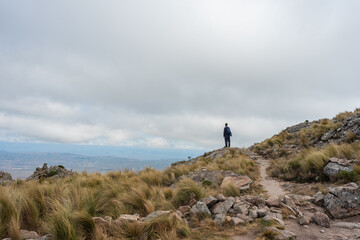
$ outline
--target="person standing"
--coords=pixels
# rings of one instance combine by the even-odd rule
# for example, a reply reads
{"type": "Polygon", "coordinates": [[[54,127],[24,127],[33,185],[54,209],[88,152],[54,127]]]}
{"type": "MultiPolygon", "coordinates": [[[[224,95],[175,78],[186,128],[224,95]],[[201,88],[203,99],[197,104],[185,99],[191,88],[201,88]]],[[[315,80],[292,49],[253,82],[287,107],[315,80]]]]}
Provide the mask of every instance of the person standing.
{"type": "Polygon", "coordinates": [[[225,141],[225,147],[230,147],[230,138],[232,135],[230,128],[229,128],[227,123],[225,123],[225,126],[223,134],[225,141]]]}

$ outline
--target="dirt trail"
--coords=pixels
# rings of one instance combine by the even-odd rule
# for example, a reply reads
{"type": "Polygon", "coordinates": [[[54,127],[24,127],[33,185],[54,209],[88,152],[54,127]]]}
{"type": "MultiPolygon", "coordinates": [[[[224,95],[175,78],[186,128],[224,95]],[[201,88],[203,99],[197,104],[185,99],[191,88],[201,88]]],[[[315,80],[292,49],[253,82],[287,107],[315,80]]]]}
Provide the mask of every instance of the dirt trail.
{"type": "Polygon", "coordinates": [[[260,183],[267,192],[270,197],[277,197],[287,194],[281,186],[281,182],[279,180],[271,178],[267,173],[266,168],[270,165],[269,161],[266,160],[260,156],[253,152],[246,149],[242,149],[243,153],[248,156],[252,159],[259,165],[260,171],[260,183]]]}
{"type": "Polygon", "coordinates": [[[269,162],[266,160],[260,157],[255,160],[259,166],[260,168],[260,183],[267,192],[270,197],[278,197],[286,194],[286,193],[281,186],[279,181],[268,176],[266,169],[269,165],[269,162]]]}

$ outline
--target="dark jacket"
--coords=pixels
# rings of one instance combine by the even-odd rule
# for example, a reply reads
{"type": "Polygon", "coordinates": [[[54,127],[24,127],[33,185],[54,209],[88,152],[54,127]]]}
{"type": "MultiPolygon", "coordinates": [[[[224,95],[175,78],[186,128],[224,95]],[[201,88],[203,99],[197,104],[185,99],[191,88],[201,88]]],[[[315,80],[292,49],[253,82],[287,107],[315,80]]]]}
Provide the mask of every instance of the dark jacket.
{"type": "Polygon", "coordinates": [[[224,130],[223,135],[224,137],[228,137],[232,136],[232,135],[231,131],[229,127],[225,127],[224,130]]]}

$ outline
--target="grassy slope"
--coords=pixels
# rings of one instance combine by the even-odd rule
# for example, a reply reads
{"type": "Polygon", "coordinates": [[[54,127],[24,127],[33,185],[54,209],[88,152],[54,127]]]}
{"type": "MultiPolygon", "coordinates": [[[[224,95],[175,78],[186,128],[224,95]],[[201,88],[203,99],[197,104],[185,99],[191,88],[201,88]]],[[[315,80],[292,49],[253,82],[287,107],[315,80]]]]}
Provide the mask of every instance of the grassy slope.
{"type": "MultiPolygon", "coordinates": [[[[271,176],[282,178],[286,180],[294,180],[302,182],[309,181],[325,181],[329,179],[323,174],[323,168],[331,157],[334,157],[360,160],[360,147],[358,139],[351,133],[347,133],[347,138],[343,141],[337,144],[331,143],[321,147],[314,147],[314,143],[317,143],[324,134],[330,130],[337,129],[345,119],[360,112],[358,109],[353,112],[347,112],[341,113],[332,119],[323,119],[310,123],[308,127],[301,130],[295,133],[290,133],[285,130],[276,135],[253,146],[254,151],[272,160],[269,170],[271,176]]],[[[354,172],[348,173],[343,173],[340,179],[340,182],[359,181],[360,170],[357,166],[354,172]]]]}
{"type": "MultiPolygon", "coordinates": [[[[109,232],[104,233],[95,228],[92,216],[109,216],[114,220],[121,214],[139,214],[143,216],[157,210],[172,210],[181,205],[185,205],[209,195],[219,193],[235,195],[240,193],[229,190],[222,190],[217,186],[201,186],[186,178],[178,182],[178,177],[205,167],[209,170],[230,170],[242,174],[248,175],[254,179],[258,176],[258,169],[252,160],[245,157],[239,149],[230,149],[226,155],[213,161],[201,156],[198,161],[189,165],[181,165],[161,171],[147,168],[140,172],[126,171],[110,172],[106,174],[89,174],[85,172],[62,179],[47,180],[38,182],[32,181],[26,182],[19,180],[9,186],[0,186],[0,238],[9,237],[13,239],[19,239],[19,229],[34,230],[41,234],[52,233],[56,239],[136,239],[145,232],[153,239],[170,239],[183,238],[200,239],[204,231],[191,230],[186,222],[180,221],[175,218],[158,219],[149,223],[143,224],[136,223],[123,225],[113,229],[109,232]],[[177,181],[175,189],[168,187],[177,181]]],[[[200,229],[205,226],[195,222],[190,227],[200,229]]],[[[239,232],[244,230],[239,228],[239,232]]]]}

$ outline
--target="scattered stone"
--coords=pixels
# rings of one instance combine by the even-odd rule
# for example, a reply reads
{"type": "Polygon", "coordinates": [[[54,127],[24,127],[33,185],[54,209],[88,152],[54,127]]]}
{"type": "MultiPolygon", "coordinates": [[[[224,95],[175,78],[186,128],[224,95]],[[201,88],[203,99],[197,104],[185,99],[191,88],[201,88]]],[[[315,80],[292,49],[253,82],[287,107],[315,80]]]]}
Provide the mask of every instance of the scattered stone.
{"type": "Polygon", "coordinates": [[[183,214],[184,214],[188,212],[190,212],[191,208],[190,206],[181,206],[177,209],[183,214]]]}
{"type": "Polygon", "coordinates": [[[258,217],[263,217],[267,214],[268,210],[264,208],[260,208],[262,209],[258,209],[257,212],[258,217]]]}
{"type": "Polygon", "coordinates": [[[190,213],[196,216],[201,219],[202,218],[208,217],[211,216],[211,213],[207,206],[204,202],[198,201],[191,209],[190,213]]]}
{"type": "Polygon", "coordinates": [[[321,191],[320,191],[318,192],[314,195],[314,203],[320,206],[323,206],[324,202],[324,196],[325,198],[324,193],[323,195],[321,191]]]}
{"type": "Polygon", "coordinates": [[[274,227],[269,227],[265,228],[265,231],[271,231],[277,233],[275,237],[273,238],[276,240],[291,240],[296,239],[296,235],[293,233],[289,231],[285,230],[280,230],[274,227]]]}
{"type": "Polygon", "coordinates": [[[360,229],[360,224],[353,222],[338,222],[334,224],[333,225],[333,226],[342,228],[351,229],[351,230],[354,229],[360,229]]]}
{"type": "Polygon", "coordinates": [[[292,209],[296,208],[296,205],[293,199],[289,196],[285,195],[283,199],[283,202],[287,205],[291,207],[292,209]]]}
{"type": "Polygon", "coordinates": [[[220,201],[225,201],[227,198],[221,194],[218,194],[216,197],[217,200],[220,201]]]}
{"type": "Polygon", "coordinates": [[[233,205],[235,203],[235,199],[232,197],[228,197],[224,202],[220,202],[216,204],[212,207],[212,212],[215,214],[226,214],[233,205]]]}
{"type": "Polygon", "coordinates": [[[209,207],[213,206],[216,202],[217,204],[218,199],[217,199],[212,196],[210,196],[206,198],[201,200],[203,202],[209,207]]]}
{"type": "Polygon", "coordinates": [[[344,218],[354,216],[360,214],[360,190],[357,184],[353,183],[349,183],[349,184],[339,187],[329,189],[329,193],[325,196],[324,200],[324,204],[327,211],[335,218],[344,218]]]}
{"type": "Polygon", "coordinates": [[[252,182],[252,180],[247,176],[242,176],[232,177],[228,176],[230,177],[225,177],[222,182],[220,188],[224,188],[229,185],[233,185],[234,186],[240,190],[245,190],[249,189],[252,182]]]}
{"type": "Polygon", "coordinates": [[[226,215],[224,214],[216,214],[214,220],[214,221],[217,225],[222,226],[224,224],[226,215]]]}
{"type": "Polygon", "coordinates": [[[249,216],[242,214],[237,214],[236,217],[237,217],[248,223],[249,223],[253,222],[253,218],[252,218],[249,216]]]}
{"type": "Polygon", "coordinates": [[[330,228],[330,221],[329,217],[325,214],[320,212],[317,212],[313,214],[312,219],[314,222],[320,226],[328,228],[330,228]]]}
{"type": "Polygon", "coordinates": [[[258,217],[257,209],[250,209],[249,212],[249,216],[255,219],[255,218],[259,218],[258,217]]]}
{"type": "Polygon", "coordinates": [[[231,220],[231,224],[234,226],[241,225],[245,225],[245,221],[240,218],[236,217],[232,217],[231,220]]]}
{"type": "Polygon", "coordinates": [[[325,233],[325,230],[320,230],[320,233],[325,233]]]}
{"type": "Polygon", "coordinates": [[[20,238],[23,239],[35,239],[39,237],[38,233],[34,232],[36,231],[20,230],[20,238]]]}
{"type": "Polygon", "coordinates": [[[297,218],[297,217],[291,214],[291,215],[288,216],[289,220],[290,219],[296,220],[297,218]]]}
{"type": "Polygon", "coordinates": [[[172,212],[170,211],[157,211],[153,212],[147,215],[144,219],[144,221],[149,221],[155,218],[159,217],[163,215],[168,215],[172,212]]]}
{"type": "Polygon", "coordinates": [[[267,206],[272,207],[280,207],[281,202],[279,198],[271,197],[269,198],[265,201],[265,202],[267,206]]]}
{"type": "Polygon", "coordinates": [[[309,225],[310,223],[310,218],[309,220],[306,216],[302,216],[300,217],[299,217],[298,221],[300,225],[309,225]]]}

